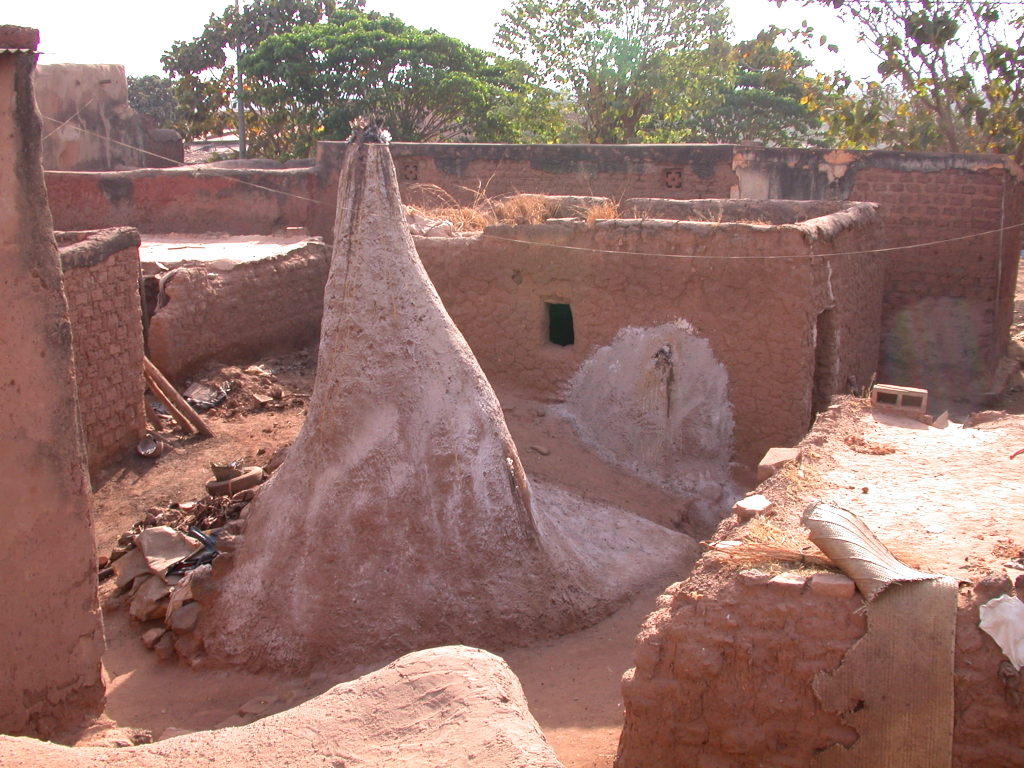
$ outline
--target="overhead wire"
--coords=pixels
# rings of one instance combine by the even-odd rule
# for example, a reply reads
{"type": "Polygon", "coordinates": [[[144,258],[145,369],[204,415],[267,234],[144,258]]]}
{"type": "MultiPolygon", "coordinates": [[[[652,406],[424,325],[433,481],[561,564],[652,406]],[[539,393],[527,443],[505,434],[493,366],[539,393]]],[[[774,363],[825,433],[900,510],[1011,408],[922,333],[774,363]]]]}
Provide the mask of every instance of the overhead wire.
{"type": "MultiPolygon", "coordinates": [[[[888,247],[816,254],[808,253],[773,255],[744,255],[706,256],[698,254],[680,254],[609,249],[595,247],[541,242],[481,232],[479,236],[489,239],[528,246],[611,255],[677,258],[706,258],[718,261],[728,259],[736,260],[767,259],[774,260],[810,258],[816,256],[826,256],[830,257],[879,254],[935,247],[1020,229],[1024,226],[1022,222],[974,233],[929,241],[888,247]]],[[[223,177],[242,185],[321,206],[326,206],[323,201],[242,179],[235,174],[239,171],[249,171],[253,169],[233,169],[190,166],[182,161],[159,154],[98,133],[77,124],[76,130],[170,163],[175,167],[194,168],[197,174],[223,177]]],[[[43,115],[43,119],[60,124],[49,136],[76,116],[62,122],[52,117],[43,115]]]]}

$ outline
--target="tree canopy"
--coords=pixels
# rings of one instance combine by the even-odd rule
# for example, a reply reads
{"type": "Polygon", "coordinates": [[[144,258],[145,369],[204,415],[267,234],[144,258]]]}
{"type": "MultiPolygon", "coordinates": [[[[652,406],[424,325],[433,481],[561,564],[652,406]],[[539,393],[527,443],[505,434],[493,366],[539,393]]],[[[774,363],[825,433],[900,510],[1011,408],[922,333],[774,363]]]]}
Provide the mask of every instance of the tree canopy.
{"type": "Polygon", "coordinates": [[[831,122],[841,130],[847,126],[857,138],[905,148],[1021,153],[1022,123],[1024,116],[1024,3],[1001,0],[888,0],[884,3],[867,0],[808,0],[804,3],[832,7],[841,19],[858,27],[861,40],[879,60],[880,84],[863,84],[859,91],[850,89],[850,79],[839,72],[831,78],[839,97],[831,122]]]}
{"type": "Polygon", "coordinates": [[[712,88],[707,85],[718,76],[718,65],[729,47],[725,38],[728,28],[728,13],[721,0],[589,0],[517,0],[504,13],[495,42],[534,67],[546,83],[566,91],[571,98],[582,141],[606,143],[637,141],[651,124],[677,110],[698,108],[712,88]]]}
{"type": "Polygon", "coordinates": [[[531,121],[542,131],[543,120],[531,118],[530,109],[543,111],[543,97],[531,83],[528,69],[524,64],[488,54],[441,33],[416,29],[391,16],[364,12],[356,8],[342,8],[333,13],[326,23],[298,26],[287,32],[269,37],[243,59],[243,67],[249,73],[252,102],[261,108],[270,125],[292,124],[292,134],[284,138],[293,151],[305,152],[317,138],[347,138],[351,119],[368,114],[382,115],[395,140],[424,141],[467,139],[486,141],[514,141],[531,121]]]}

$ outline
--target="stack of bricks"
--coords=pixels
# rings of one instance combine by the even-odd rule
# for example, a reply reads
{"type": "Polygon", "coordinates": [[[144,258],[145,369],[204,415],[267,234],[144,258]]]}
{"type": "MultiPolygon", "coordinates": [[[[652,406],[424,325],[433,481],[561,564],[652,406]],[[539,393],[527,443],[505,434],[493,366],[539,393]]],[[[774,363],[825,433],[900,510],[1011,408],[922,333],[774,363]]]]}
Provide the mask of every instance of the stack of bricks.
{"type": "Polygon", "coordinates": [[[62,243],[78,240],[60,248],[64,286],[67,296],[72,330],[79,403],[87,452],[90,475],[95,479],[98,471],[132,447],[145,433],[143,362],[144,348],[138,283],[140,274],[139,235],[134,229],[123,228],[87,233],[65,233],[58,238],[62,243]]]}

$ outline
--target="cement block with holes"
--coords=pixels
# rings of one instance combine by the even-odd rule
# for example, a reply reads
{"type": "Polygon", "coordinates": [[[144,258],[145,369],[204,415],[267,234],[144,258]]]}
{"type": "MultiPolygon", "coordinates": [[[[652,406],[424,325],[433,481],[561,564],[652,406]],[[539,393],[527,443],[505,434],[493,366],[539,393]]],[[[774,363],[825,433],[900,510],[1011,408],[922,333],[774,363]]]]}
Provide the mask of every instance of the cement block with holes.
{"type": "Polygon", "coordinates": [[[871,402],[874,407],[883,407],[896,410],[914,417],[922,415],[927,411],[928,390],[924,389],[884,384],[877,384],[872,387],[871,394],[871,402]]]}
{"type": "Polygon", "coordinates": [[[802,450],[798,448],[773,447],[769,449],[758,465],[757,475],[759,483],[769,478],[786,464],[792,461],[798,461],[802,455],[802,450]]]}

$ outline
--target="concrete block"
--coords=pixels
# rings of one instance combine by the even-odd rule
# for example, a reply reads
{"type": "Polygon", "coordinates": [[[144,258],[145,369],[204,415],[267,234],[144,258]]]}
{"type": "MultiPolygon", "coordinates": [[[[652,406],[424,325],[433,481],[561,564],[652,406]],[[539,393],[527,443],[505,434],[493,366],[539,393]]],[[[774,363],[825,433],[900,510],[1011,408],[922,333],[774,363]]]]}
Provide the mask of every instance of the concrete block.
{"type": "Polygon", "coordinates": [[[798,448],[773,447],[768,451],[760,462],[758,466],[757,474],[759,483],[769,478],[790,461],[798,461],[802,455],[802,450],[798,448]]]}
{"type": "Polygon", "coordinates": [[[853,596],[856,591],[856,586],[853,580],[843,574],[827,573],[818,573],[811,577],[809,584],[809,589],[812,594],[845,599],[853,596]]]}
{"type": "Polygon", "coordinates": [[[873,407],[884,407],[894,409],[915,417],[925,414],[927,408],[928,390],[916,388],[884,384],[875,384],[871,391],[871,402],[873,407]]]}

